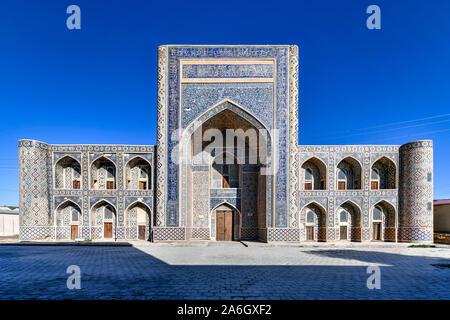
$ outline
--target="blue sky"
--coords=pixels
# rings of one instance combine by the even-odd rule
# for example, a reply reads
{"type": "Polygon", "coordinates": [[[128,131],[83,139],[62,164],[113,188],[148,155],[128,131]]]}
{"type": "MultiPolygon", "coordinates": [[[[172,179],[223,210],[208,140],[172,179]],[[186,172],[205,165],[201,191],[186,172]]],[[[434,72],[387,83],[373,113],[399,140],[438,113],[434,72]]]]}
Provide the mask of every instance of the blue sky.
{"type": "Polygon", "coordinates": [[[297,44],[300,48],[300,144],[399,144],[420,139],[433,139],[435,144],[435,198],[450,198],[450,34],[450,1],[397,1],[299,1],[146,1],[42,1],[4,0],[0,5],[0,106],[2,113],[0,131],[0,205],[18,205],[17,140],[24,138],[36,139],[49,143],[156,144],[157,46],[163,44],[297,44]],[[66,7],[72,3],[81,7],[81,30],[71,31],[66,28],[66,7]],[[381,30],[367,30],[366,25],[366,7],[376,3],[381,9],[381,30]],[[108,124],[102,122],[99,118],[108,120],[108,124]]]}

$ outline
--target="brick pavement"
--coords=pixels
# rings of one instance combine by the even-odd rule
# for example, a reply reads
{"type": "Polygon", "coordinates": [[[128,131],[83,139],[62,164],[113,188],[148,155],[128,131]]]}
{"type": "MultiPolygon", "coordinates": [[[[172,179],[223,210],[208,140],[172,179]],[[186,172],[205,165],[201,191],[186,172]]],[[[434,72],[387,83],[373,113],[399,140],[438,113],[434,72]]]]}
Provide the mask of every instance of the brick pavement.
{"type": "Polygon", "coordinates": [[[251,246],[247,247],[237,243],[215,245],[211,244],[190,247],[179,246],[98,247],[94,246],[0,246],[0,299],[450,299],[450,269],[431,266],[437,263],[450,263],[450,248],[408,248],[404,247],[382,248],[316,248],[251,246]],[[66,269],[69,265],[78,265],[81,269],[81,290],[68,290],[66,284],[67,276],[66,269]],[[369,275],[365,272],[370,264],[381,267],[381,290],[369,290],[365,284],[369,275]]]}

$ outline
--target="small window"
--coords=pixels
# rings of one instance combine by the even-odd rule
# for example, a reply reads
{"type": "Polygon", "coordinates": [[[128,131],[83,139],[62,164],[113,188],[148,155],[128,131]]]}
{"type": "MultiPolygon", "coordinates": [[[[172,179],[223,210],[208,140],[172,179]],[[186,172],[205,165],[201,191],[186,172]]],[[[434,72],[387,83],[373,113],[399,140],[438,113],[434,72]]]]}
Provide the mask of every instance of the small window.
{"type": "Polygon", "coordinates": [[[76,180],[74,181],[73,182],[73,189],[80,189],[80,181],[76,180]]]}
{"type": "Polygon", "coordinates": [[[105,220],[111,220],[113,217],[113,211],[111,207],[110,206],[106,206],[104,210],[105,210],[104,212],[104,216],[105,220]]]}
{"type": "Polygon", "coordinates": [[[144,181],[139,181],[139,189],[141,190],[145,190],[147,189],[146,184],[146,182],[144,181]]]}
{"type": "Polygon", "coordinates": [[[77,210],[73,210],[72,213],[72,220],[73,222],[77,222],[79,221],[79,217],[78,212],[77,210]]]}
{"type": "Polygon", "coordinates": [[[343,209],[340,213],[340,222],[348,222],[348,215],[346,211],[344,210],[343,209]]]}
{"type": "Polygon", "coordinates": [[[373,220],[376,221],[381,221],[382,219],[382,211],[380,207],[376,206],[373,211],[373,220]]]}
{"type": "Polygon", "coordinates": [[[314,213],[312,211],[308,211],[307,214],[307,223],[314,223],[314,213]]]}

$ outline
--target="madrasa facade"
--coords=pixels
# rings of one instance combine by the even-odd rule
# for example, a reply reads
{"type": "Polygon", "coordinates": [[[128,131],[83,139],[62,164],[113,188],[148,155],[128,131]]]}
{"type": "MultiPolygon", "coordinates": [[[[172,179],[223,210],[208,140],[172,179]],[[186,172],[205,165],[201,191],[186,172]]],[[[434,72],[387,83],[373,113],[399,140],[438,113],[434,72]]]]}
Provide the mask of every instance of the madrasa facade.
{"type": "Polygon", "coordinates": [[[27,139],[18,141],[19,156],[20,240],[72,240],[123,241],[131,240],[166,241],[204,240],[229,241],[252,240],[265,242],[354,241],[433,242],[433,143],[427,139],[400,145],[299,145],[298,125],[299,59],[297,45],[220,46],[168,45],[158,47],[157,145],[55,145],[27,139]]]}

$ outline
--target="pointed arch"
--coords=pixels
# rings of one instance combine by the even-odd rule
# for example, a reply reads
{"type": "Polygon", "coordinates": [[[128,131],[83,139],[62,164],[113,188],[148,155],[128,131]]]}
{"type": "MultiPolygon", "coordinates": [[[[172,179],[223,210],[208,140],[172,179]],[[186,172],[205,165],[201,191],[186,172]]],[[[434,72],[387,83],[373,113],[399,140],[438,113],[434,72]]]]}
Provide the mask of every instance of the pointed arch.
{"type": "Polygon", "coordinates": [[[66,154],[63,156],[55,162],[55,166],[56,165],[60,162],[66,160],[68,158],[69,158],[74,161],[78,163],[78,165],[80,165],[81,167],[81,165],[80,161],[70,154],[66,154]]]}
{"type": "Polygon", "coordinates": [[[113,207],[116,211],[117,213],[117,209],[116,206],[109,201],[110,200],[104,199],[100,199],[97,201],[92,205],[91,206],[91,210],[95,207],[102,202],[105,202],[113,207]]]}
{"type": "Polygon", "coordinates": [[[270,129],[257,117],[249,112],[243,107],[236,103],[228,99],[224,99],[207,110],[195,118],[184,130],[180,140],[181,150],[180,154],[186,163],[190,163],[189,158],[191,155],[191,139],[196,131],[202,127],[206,123],[223,112],[228,111],[242,119],[249,124],[259,130],[258,139],[263,138],[266,146],[265,155],[269,161],[271,158],[271,144],[272,138],[270,129]]]}
{"type": "Polygon", "coordinates": [[[339,207],[347,203],[350,204],[358,209],[360,213],[362,213],[362,209],[359,204],[358,204],[354,201],[350,199],[347,199],[339,205],[339,207]]]}
{"type": "Polygon", "coordinates": [[[153,179],[152,166],[150,162],[146,159],[139,155],[134,156],[125,163],[124,169],[125,180],[124,178],[125,189],[130,190],[150,190],[153,188],[152,179],[153,179]]]}
{"type": "Polygon", "coordinates": [[[362,225],[362,211],[360,206],[352,200],[348,199],[339,205],[337,209],[337,216],[339,227],[339,236],[340,240],[347,240],[360,242],[362,239],[361,227],[362,225]],[[342,217],[345,216],[345,219],[342,217]]]}
{"type": "Polygon", "coordinates": [[[326,190],[328,185],[327,172],[328,174],[328,166],[323,160],[316,156],[312,156],[307,159],[303,161],[299,168],[300,168],[300,180],[303,190],[326,190]],[[309,169],[311,173],[311,177],[309,180],[306,174],[309,169]]]}
{"type": "Polygon", "coordinates": [[[299,221],[301,230],[303,234],[303,239],[307,241],[318,241],[325,242],[326,240],[327,229],[328,219],[328,213],[326,209],[319,203],[313,200],[309,202],[302,207],[300,211],[300,217],[299,221]],[[312,212],[311,216],[312,220],[308,220],[308,214],[312,212]]]}
{"type": "Polygon", "coordinates": [[[124,224],[126,229],[125,233],[127,239],[148,240],[152,241],[152,229],[153,223],[152,210],[149,205],[142,201],[136,200],[127,206],[125,210],[125,219],[124,224]],[[139,218],[140,214],[144,214],[144,221],[139,218]],[[143,212],[138,209],[144,210],[143,212]]]}
{"type": "Polygon", "coordinates": [[[393,160],[386,156],[382,155],[375,160],[371,165],[370,175],[371,187],[372,190],[383,189],[397,189],[397,177],[398,169],[396,164],[393,160]],[[374,172],[376,169],[378,176],[374,178],[374,172]]]}
{"type": "Polygon", "coordinates": [[[371,235],[371,240],[392,241],[396,241],[396,235],[397,211],[395,206],[387,200],[383,199],[371,206],[369,216],[371,235]],[[374,215],[377,208],[381,217],[375,219],[374,215]]]}
{"type": "Polygon", "coordinates": [[[217,237],[216,230],[216,217],[219,211],[232,211],[233,215],[232,228],[232,240],[241,240],[242,220],[242,216],[240,211],[232,204],[226,201],[223,201],[217,205],[213,207],[213,208],[210,212],[209,216],[210,232],[211,236],[217,237]],[[217,210],[222,206],[226,206],[228,210],[217,210]]]}
{"type": "Polygon", "coordinates": [[[363,165],[359,160],[352,156],[346,156],[338,162],[335,169],[336,185],[336,190],[358,190],[362,189],[363,183],[363,165]]]}
{"type": "Polygon", "coordinates": [[[80,211],[80,212],[82,211],[81,207],[77,203],[70,199],[67,199],[63,201],[59,204],[58,205],[55,209],[56,210],[63,206],[64,205],[69,202],[70,203],[76,206],[80,211]]]}
{"type": "Polygon", "coordinates": [[[300,208],[300,212],[302,210],[309,205],[313,204],[319,207],[325,212],[329,211],[322,205],[318,202],[314,200],[311,200],[300,208]]]}
{"type": "Polygon", "coordinates": [[[240,216],[241,214],[241,213],[239,209],[237,209],[237,207],[230,203],[226,201],[224,201],[214,207],[210,210],[210,214],[211,214],[219,207],[223,205],[225,205],[229,207],[231,208],[229,209],[235,210],[240,216]]]}
{"type": "Polygon", "coordinates": [[[95,234],[95,238],[99,238],[110,239],[117,238],[117,222],[118,214],[116,206],[106,199],[100,199],[92,205],[90,211],[91,233],[95,234]],[[107,213],[112,213],[110,218],[106,216],[107,213]]]}
{"type": "Polygon", "coordinates": [[[81,163],[74,156],[67,154],[60,158],[54,165],[54,183],[55,189],[80,189],[81,187],[82,174],[81,173],[81,163]]]}
{"type": "MultiPolygon", "coordinates": [[[[58,223],[59,216],[62,214],[62,210],[70,206],[71,207],[76,209],[80,217],[82,216],[82,210],[80,206],[72,200],[70,199],[66,199],[57,206],[54,211],[55,213],[53,218],[54,220],[54,226],[60,227],[65,225],[57,225],[60,224],[64,224],[62,223],[58,223]]],[[[71,219],[67,220],[70,221],[70,220],[71,219]]]]}
{"type": "Polygon", "coordinates": [[[90,185],[92,189],[100,190],[113,189],[117,188],[116,182],[117,178],[117,167],[115,163],[110,159],[102,155],[93,160],[90,167],[90,185]]]}
{"type": "Polygon", "coordinates": [[[132,207],[133,206],[137,204],[141,204],[148,208],[151,212],[152,210],[148,204],[144,202],[139,200],[136,200],[134,201],[128,205],[125,209],[125,211],[132,207]]]}
{"type": "Polygon", "coordinates": [[[148,159],[145,158],[140,155],[136,155],[132,157],[126,161],[125,166],[129,164],[128,163],[138,158],[148,163],[148,165],[152,166],[151,165],[151,164],[148,159]]]}
{"type": "MultiPolygon", "coordinates": [[[[239,104],[235,102],[230,99],[223,99],[199,115],[187,126],[182,135],[183,137],[187,134],[190,136],[194,130],[198,128],[194,126],[204,123],[216,115],[225,110],[229,110],[237,115],[242,117],[248,121],[252,118],[261,126],[261,129],[265,129],[269,135],[271,140],[271,136],[270,129],[255,115],[239,104]],[[236,109],[240,110],[248,116],[244,116],[235,111],[236,109]],[[188,133],[190,129],[192,132],[188,133]]],[[[253,123],[252,123],[255,127],[259,127],[253,123]]]]}

